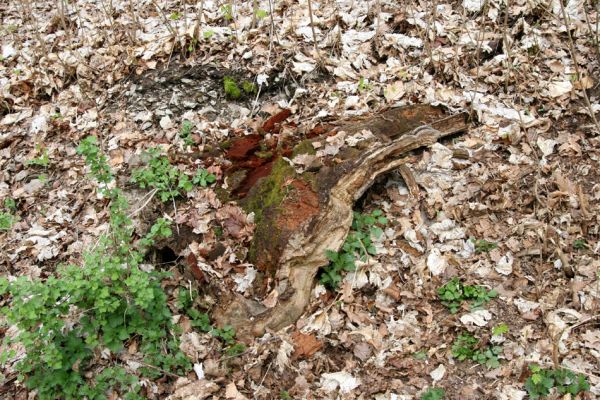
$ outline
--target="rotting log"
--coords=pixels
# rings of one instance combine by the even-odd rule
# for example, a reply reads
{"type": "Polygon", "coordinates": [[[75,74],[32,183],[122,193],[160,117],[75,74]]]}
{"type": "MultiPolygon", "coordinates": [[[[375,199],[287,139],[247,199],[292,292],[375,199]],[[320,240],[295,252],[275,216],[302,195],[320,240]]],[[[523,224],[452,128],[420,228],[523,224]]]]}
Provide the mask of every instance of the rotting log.
{"type": "Polygon", "coordinates": [[[277,157],[261,172],[261,176],[249,189],[246,181],[244,197],[238,201],[249,212],[255,212],[256,231],[250,254],[253,262],[264,274],[264,281],[273,283],[268,287],[259,282],[258,287],[264,287],[263,293],[254,293],[264,301],[249,299],[237,294],[221,300],[220,306],[212,315],[218,325],[232,325],[240,336],[261,335],[268,329],[275,331],[295,322],[306,309],[318,269],[327,265],[326,250],[337,251],[342,246],[352,222],[354,204],[376,180],[381,175],[403,165],[411,158],[410,153],[419,148],[432,145],[441,138],[467,130],[465,114],[448,115],[440,108],[427,105],[418,105],[388,110],[376,116],[359,120],[343,121],[336,126],[323,129],[320,136],[310,139],[309,146],[304,141],[295,146],[288,158],[277,157]],[[334,154],[314,156],[314,164],[299,174],[288,161],[300,152],[311,152],[315,143],[323,144],[335,135],[349,138],[366,131],[372,133],[358,143],[344,143],[334,154]]]}

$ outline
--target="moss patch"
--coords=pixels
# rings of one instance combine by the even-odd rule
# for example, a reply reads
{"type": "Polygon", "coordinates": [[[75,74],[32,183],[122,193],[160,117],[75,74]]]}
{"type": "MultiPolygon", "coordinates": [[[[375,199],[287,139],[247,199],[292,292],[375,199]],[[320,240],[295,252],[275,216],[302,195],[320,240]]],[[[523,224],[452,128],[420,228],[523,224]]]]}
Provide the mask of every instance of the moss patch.
{"type": "Polygon", "coordinates": [[[229,140],[225,140],[219,144],[219,147],[224,150],[230,149],[232,145],[231,141],[229,140]]]}
{"type": "Polygon", "coordinates": [[[256,185],[242,202],[242,206],[247,213],[254,212],[256,226],[253,243],[250,249],[249,256],[251,261],[261,264],[267,263],[272,260],[258,260],[257,248],[265,249],[270,248],[278,243],[280,233],[275,225],[274,219],[269,217],[275,216],[279,207],[290,189],[284,184],[288,179],[296,175],[294,169],[284,160],[280,158],[273,163],[272,171],[267,177],[260,179],[256,185]]]}
{"type": "Polygon", "coordinates": [[[296,155],[305,154],[314,155],[316,154],[316,150],[312,144],[312,140],[304,140],[297,144],[293,149],[292,154],[292,158],[298,156],[296,155]]]}

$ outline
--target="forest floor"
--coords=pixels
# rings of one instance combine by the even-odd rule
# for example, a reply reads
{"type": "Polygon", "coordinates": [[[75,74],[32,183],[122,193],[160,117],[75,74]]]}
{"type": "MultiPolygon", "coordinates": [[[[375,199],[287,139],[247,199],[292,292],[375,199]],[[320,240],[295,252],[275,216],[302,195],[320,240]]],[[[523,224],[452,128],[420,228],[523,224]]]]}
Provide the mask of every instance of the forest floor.
{"type": "MultiPolygon", "coordinates": [[[[0,3],[0,271],[10,282],[21,276],[45,282],[63,264],[84,265],[83,256],[109,228],[110,208],[76,147],[88,136],[95,135],[129,203],[137,235],[142,237],[158,217],[170,219],[174,237],[157,243],[144,262],[172,274],[161,282],[177,329],[172,330],[193,367],[182,374],[169,371],[145,377],[140,366],[144,356],[131,337],[122,352],[101,351],[86,366],[81,375],[92,382],[108,365],[118,365],[141,382],[140,395],[152,399],[330,399],[524,399],[545,393],[538,383],[562,368],[569,377],[548,391],[550,398],[600,398],[600,108],[599,2],[569,0],[563,10],[559,1],[501,1],[403,2],[379,0],[293,1],[222,2],[216,1],[8,1],[0,3]],[[284,110],[291,111],[265,138],[276,142],[284,137],[304,138],[321,123],[374,114],[390,107],[424,103],[438,105],[452,113],[467,112],[471,118],[468,132],[417,152],[410,165],[418,190],[409,190],[399,173],[391,173],[366,192],[355,210],[363,214],[382,213],[372,242],[376,250],[333,290],[316,281],[312,303],[295,325],[255,338],[224,339],[209,329],[198,330],[177,296],[189,292],[194,309],[208,315],[226,292],[254,296],[252,283],[260,273],[249,260],[248,250],[253,234],[253,217],[220,194],[233,184],[223,155],[233,139],[263,131],[265,121],[284,110]],[[179,193],[177,199],[162,202],[154,192],[131,184],[131,173],[147,161],[144,151],[159,146],[179,172],[193,177],[199,167],[216,178],[179,193]],[[237,83],[239,96],[224,88],[226,76],[237,83]],[[564,391],[588,389],[574,396],[564,391]]],[[[0,398],[34,399],[36,391],[18,378],[15,366],[24,355],[23,346],[6,344],[15,351],[3,366],[0,398]]],[[[20,330],[3,318],[2,335],[13,338],[20,330]]],[[[106,392],[109,399],[124,398],[128,391],[114,388],[106,392]]],[[[5,293],[1,305],[11,309],[12,297],[5,293]]]]}

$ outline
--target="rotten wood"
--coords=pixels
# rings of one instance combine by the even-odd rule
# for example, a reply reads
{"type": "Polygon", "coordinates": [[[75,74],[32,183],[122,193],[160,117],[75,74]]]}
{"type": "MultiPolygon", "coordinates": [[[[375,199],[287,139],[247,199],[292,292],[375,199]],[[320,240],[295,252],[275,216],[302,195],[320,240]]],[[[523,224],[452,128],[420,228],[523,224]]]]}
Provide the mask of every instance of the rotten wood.
{"type": "MultiPolygon", "coordinates": [[[[419,105],[389,110],[373,117],[339,123],[336,128],[309,140],[316,142],[342,131],[351,134],[369,131],[374,136],[355,148],[341,149],[339,153],[322,161],[317,171],[298,174],[281,160],[275,160],[270,174],[258,180],[245,199],[239,199],[241,205],[257,214],[255,235],[252,252],[253,261],[271,284],[267,293],[261,293],[262,302],[235,294],[223,300],[212,316],[219,325],[232,325],[241,336],[262,335],[267,329],[278,330],[296,321],[306,308],[318,269],[327,265],[326,250],[337,251],[342,245],[351,225],[354,204],[376,180],[381,175],[405,165],[412,151],[435,144],[439,139],[467,130],[466,116],[462,114],[448,116],[442,109],[426,105],[419,105]],[[282,195],[274,204],[272,200],[278,192],[282,195]]],[[[415,181],[402,167],[401,172],[413,194],[419,191],[415,181]]]]}

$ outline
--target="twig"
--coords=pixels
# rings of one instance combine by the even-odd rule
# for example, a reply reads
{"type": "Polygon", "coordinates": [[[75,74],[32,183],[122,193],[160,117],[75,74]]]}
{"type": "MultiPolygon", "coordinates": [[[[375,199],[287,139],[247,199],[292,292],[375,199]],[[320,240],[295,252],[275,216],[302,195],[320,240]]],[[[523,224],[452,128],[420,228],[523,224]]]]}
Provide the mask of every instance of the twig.
{"type": "Polygon", "coordinates": [[[317,43],[317,39],[315,30],[314,25],[312,6],[312,0],[307,0],[308,2],[308,6],[310,22],[313,38],[313,42],[316,53],[319,60],[322,65],[323,61],[320,54],[317,43]]]}
{"type": "Polygon", "coordinates": [[[177,38],[177,33],[171,24],[169,20],[160,6],[153,0],[151,0],[151,3],[156,7],[164,21],[165,25],[172,35],[174,40],[178,39],[177,38]]]}
{"type": "Polygon", "coordinates": [[[143,197],[149,196],[148,197],[148,198],[141,207],[140,207],[134,211],[129,214],[128,217],[131,217],[135,215],[147,206],[153,198],[154,196],[158,191],[159,190],[155,188],[143,197]]]}
{"type": "Polygon", "coordinates": [[[137,363],[149,368],[154,369],[166,375],[177,379],[182,377],[178,375],[165,370],[156,366],[140,361],[134,361],[137,363]]]}
{"type": "MultiPolygon", "coordinates": [[[[568,38],[569,49],[575,70],[577,80],[581,82],[582,75],[581,75],[577,59],[576,54],[575,48],[572,36],[569,28],[570,24],[570,20],[566,13],[565,8],[562,2],[563,1],[559,1],[560,7],[568,38]]],[[[584,96],[585,102],[593,122],[596,128],[598,134],[600,135],[600,126],[595,116],[595,114],[590,102],[586,89],[582,85],[582,91],[584,96]]]]}
{"type": "Polygon", "coordinates": [[[597,2],[598,8],[596,12],[596,25],[595,36],[594,34],[594,30],[590,22],[588,13],[586,8],[584,6],[584,14],[587,26],[589,31],[592,38],[592,42],[595,46],[596,55],[599,62],[600,62],[600,44],[598,38],[599,33],[598,30],[598,25],[600,21],[600,2],[597,2]]]}

